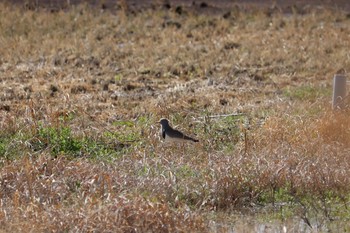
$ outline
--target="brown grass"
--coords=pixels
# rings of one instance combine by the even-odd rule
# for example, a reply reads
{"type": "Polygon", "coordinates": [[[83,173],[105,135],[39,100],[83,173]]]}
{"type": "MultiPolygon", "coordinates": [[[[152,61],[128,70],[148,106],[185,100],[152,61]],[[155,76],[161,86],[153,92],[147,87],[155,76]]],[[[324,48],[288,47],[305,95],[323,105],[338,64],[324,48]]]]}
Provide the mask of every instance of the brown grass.
{"type": "Polygon", "coordinates": [[[204,224],[195,214],[187,211],[178,211],[170,208],[168,204],[155,199],[151,200],[136,194],[128,193],[127,186],[132,190],[133,181],[121,174],[118,168],[114,166],[99,164],[94,165],[83,160],[68,161],[64,158],[53,160],[48,156],[43,156],[34,160],[26,156],[21,159],[2,168],[2,192],[3,208],[1,221],[5,231],[24,231],[31,229],[42,232],[51,231],[107,231],[112,229],[116,232],[132,232],[139,231],[143,232],[154,231],[160,232],[189,231],[204,231],[204,224]]]}
{"type": "Polygon", "coordinates": [[[329,110],[332,75],[339,69],[349,67],[348,16],[343,12],[318,9],[303,15],[284,15],[275,11],[271,16],[258,11],[249,12],[233,11],[230,17],[199,15],[188,12],[179,14],[171,10],[147,10],[132,14],[123,9],[114,13],[97,11],[84,6],[77,6],[65,12],[31,11],[1,4],[0,45],[0,100],[0,152],[1,156],[0,189],[0,231],[33,231],[37,232],[58,231],[171,232],[244,231],[246,216],[253,216],[251,229],[264,223],[257,221],[259,214],[282,221],[274,228],[281,230],[282,225],[294,230],[300,219],[317,231],[347,229],[349,193],[349,145],[350,141],[348,111],[336,113],[329,110]],[[159,141],[159,126],[155,122],[162,117],[168,117],[173,125],[200,138],[199,144],[182,147],[167,147],[159,141]],[[242,214],[242,223],[233,218],[237,213],[242,214]],[[238,116],[223,116],[237,112],[243,113],[238,116]],[[80,145],[78,152],[71,145],[80,145]]]}

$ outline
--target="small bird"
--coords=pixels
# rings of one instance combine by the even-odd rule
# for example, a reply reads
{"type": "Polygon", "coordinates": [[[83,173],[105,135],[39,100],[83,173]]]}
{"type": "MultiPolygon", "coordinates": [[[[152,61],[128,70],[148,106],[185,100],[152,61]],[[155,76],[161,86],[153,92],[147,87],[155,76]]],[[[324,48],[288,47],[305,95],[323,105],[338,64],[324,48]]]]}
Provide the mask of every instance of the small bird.
{"type": "Polygon", "coordinates": [[[169,122],[167,119],[163,118],[157,123],[160,123],[162,127],[161,129],[162,137],[165,141],[172,142],[183,142],[188,141],[199,142],[199,140],[195,139],[185,135],[181,132],[177,130],[172,128],[169,124],[169,122]]]}

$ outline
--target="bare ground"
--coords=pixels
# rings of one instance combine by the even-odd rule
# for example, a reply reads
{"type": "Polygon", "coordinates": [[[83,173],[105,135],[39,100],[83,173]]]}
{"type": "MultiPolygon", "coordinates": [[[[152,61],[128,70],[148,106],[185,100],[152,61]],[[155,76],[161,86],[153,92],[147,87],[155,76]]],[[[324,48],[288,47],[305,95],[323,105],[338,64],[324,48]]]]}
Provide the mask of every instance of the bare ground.
{"type": "Polygon", "coordinates": [[[87,1],[77,0],[62,1],[54,0],[44,0],[34,1],[15,0],[9,2],[21,5],[26,5],[30,7],[48,7],[52,9],[66,7],[84,2],[96,7],[99,7],[103,9],[110,9],[114,10],[118,8],[123,4],[127,5],[130,9],[135,10],[146,9],[152,7],[157,7],[162,6],[168,8],[175,8],[181,6],[188,10],[193,10],[198,12],[215,13],[225,13],[229,10],[236,7],[243,9],[262,9],[264,10],[276,8],[284,12],[290,12],[294,10],[299,10],[303,11],[317,7],[324,7],[336,9],[340,9],[346,11],[350,11],[350,3],[346,0],[305,0],[301,1],[285,0],[281,0],[277,1],[273,0],[265,0],[261,1],[253,0],[222,0],[218,1],[212,0],[195,1],[181,0],[147,0],[143,1],[137,0],[120,1],[108,0],[101,1],[97,0],[91,0],[87,1]]]}

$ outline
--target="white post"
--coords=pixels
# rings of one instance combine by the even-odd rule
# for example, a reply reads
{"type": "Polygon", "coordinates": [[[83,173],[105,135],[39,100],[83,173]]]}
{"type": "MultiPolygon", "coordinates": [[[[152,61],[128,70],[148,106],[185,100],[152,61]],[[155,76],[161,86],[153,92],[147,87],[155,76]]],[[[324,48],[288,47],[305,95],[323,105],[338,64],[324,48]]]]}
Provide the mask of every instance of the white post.
{"type": "Polygon", "coordinates": [[[333,99],[332,104],[333,110],[338,109],[343,109],[345,106],[344,99],[346,95],[346,76],[343,74],[337,74],[334,76],[333,87],[333,99]]]}

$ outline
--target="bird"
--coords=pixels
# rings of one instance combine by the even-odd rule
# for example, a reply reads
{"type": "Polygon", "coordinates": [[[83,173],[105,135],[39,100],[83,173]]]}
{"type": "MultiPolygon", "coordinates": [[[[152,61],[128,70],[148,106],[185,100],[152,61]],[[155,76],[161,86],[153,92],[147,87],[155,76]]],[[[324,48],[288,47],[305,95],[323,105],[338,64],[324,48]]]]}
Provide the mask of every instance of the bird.
{"type": "Polygon", "coordinates": [[[192,138],[175,129],[172,128],[169,124],[169,120],[164,118],[162,118],[158,123],[162,124],[161,125],[161,133],[162,137],[165,141],[172,142],[187,142],[185,141],[199,142],[199,140],[192,138]]]}

